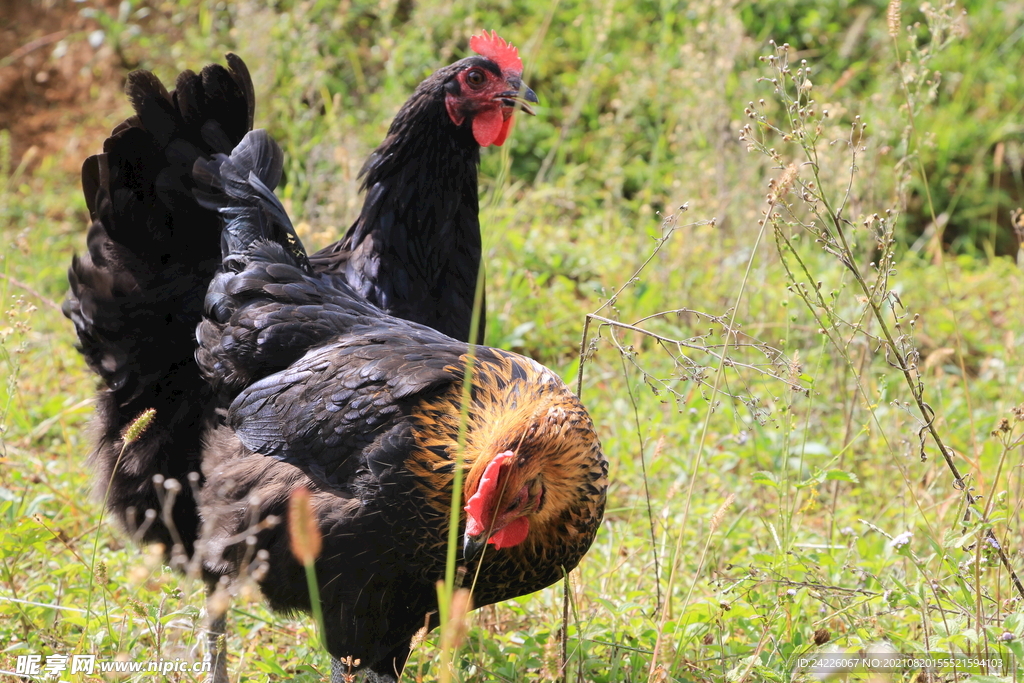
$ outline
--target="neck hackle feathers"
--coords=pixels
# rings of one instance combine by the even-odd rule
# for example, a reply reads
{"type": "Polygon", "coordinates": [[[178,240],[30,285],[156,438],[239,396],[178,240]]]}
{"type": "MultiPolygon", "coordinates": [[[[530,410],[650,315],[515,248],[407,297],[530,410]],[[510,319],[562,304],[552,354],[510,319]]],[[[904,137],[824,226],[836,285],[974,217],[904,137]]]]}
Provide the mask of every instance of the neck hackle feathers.
{"type": "Polygon", "coordinates": [[[470,49],[478,54],[494,61],[504,71],[509,71],[521,74],[524,69],[516,47],[503,39],[494,31],[489,32],[484,30],[482,35],[474,35],[470,40],[470,49]]]}

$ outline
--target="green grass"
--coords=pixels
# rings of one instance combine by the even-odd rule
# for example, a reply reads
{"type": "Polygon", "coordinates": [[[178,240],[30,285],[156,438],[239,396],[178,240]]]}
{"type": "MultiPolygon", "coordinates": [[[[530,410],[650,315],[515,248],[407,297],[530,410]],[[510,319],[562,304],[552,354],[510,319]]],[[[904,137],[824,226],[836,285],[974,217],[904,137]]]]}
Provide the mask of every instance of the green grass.
{"type": "MultiPolygon", "coordinates": [[[[587,312],[643,330],[591,321],[582,391],[612,466],[608,511],[596,543],[571,579],[567,678],[582,681],[794,679],[795,661],[820,646],[856,649],[884,639],[905,652],[1024,654],[1021,601],[986,534],[992,533],[1020,574],[1023,422],[1011,410],[1024,402],[1024,280],[1008,213],[1021,202],[1024,15],[1015,5],[977,2],[929,16],[907,6],[894,40],[883,3],[565,2],[366,2],[244,3],[238,7],[179,0],[152,4],[149,17],[107,15],[109,40],[116,38],[126,59],[165,78],[236,50],[251,66],[258,94],[257,125],[268,127],[288,154],[284,197],[310,248],[335,239],[359,209],[356,172],[412,88],[432,70],[462,56],[472,31],[493,27],[520,47],[528,81],[544,103],[535,118],[521,118],[509,143],[482,155],[482,206],[488,282],[488,343],[532,355],[574,382],[587,312]],[[936,431],[978,502],[967,506],[916,405],[917,382],[936,431]],[[791,43],[789,75],[757,57],[775,55],[768,39],[791,43]]],[[[88,467],[91,378],[74,349],[72,327],[52,304],[63,297],[70,254],[85,247],[86,210],[75,179],[49,158],[27,173],[0,146],[0,274],[0,447],[0,669],[12,670],[17,654],[87,653],[138,660],[195,656],[203,587],[171,572],[101,519],[88,467]],[[98,537],[100,564],[90,561],[98,537]]],[[[529,681],[558,674],[564,596],[559,586],[476,612],[454,670],[458,680],[529,681]]],[[[245,590],[229,612],[232,680],[317,680],[328,668],[311,619],[275,616],[245,590]]],[[[432,634],[414,651],[405,680],[437,678],[438,634],[432,634]]],[[[991,674],[1021,678],[1017,664],[991,674]]]]}

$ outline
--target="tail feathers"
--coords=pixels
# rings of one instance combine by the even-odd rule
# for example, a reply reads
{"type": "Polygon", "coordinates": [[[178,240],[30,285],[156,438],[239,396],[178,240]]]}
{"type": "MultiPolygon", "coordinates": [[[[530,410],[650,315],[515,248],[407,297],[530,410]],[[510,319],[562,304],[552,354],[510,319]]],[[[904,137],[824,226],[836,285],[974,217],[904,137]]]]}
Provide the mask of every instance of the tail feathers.
{"type": "Polygon", "coordinates": [[[254,111],[254,91],[246,66],[236,55],[227,55],[228,67],[209,65],[200,74],[184,71],[170,94],[155,75],[142,71],[130,73],[125,90],[136,114],[118,125],[104,144],[104,153],[85,160],[82,173],[83,190],[93,222],[89,232],[87,254],[75,258],[69,271],[70,291],[64,306],[65,314],[74,321],[83,355],[112,390],[128,392],[122,401],[145,390],[145,382],[190,359],[194,346],[194,329],[201,316],[205,290],[220,264],[219,220],[216,214],[198,204],[192,194],[195,184],[191,172],[196,160],[221,152],[230,152],[251,127],[254,111]],[[167,341],[154,349],[140,345],[137,339],[150,336],[167,341]]]}
{"type": "Polygon", "coordinates": [[[256,381],[289,366],[309,350],[358,329],[371,329],[385,315],[363,299],[342,280],[314,272],[283,206],[272,192],[281,177],[282,153],[270,136],[261,129],[248,133],[231,154],[197,161],[193,172],[201,188],[195,193],[200,205],[218,211],[224,222],[222,241],[223,266],[207,289],[204,321],[198,326],[196,359],[205,379],[227,400],[256,381]]]}
{"type": "Polygon", "coordinates": [[[70,289],[63,310],[74,323],[83,356],[109,389],[98,393],[96,418],[99,441],[93,460],[103,486],[108,507],[131,533],[144,521],[147,510],[168,511],[167,493],[154,487],[153,476],[177,480],[182,488],[170,507],[171,520],[160,514],[137,535],[144,542],[163,542],[171,555],[190,553],[200,524],[188,477],[199,470],[205,432],[216,421],[214,393],[200,373],[194,357],[196,324],[201,320],[205,293],[220,264],[220,216],[195,201],[192,168],[196,160],[231,151],[251,127],[255,105],[252,83],[243,61],[229,54],[226,67],[212,64],[198,73],[182,72],[171,92],[151,73],[137,71],[129,76],[125,91],[136,113],[116,127],[103,145],[103,153],[86,159],[82,172],[83,189],[92,220],[85,253],[75,257],[69,270],[70,289]],[[121,431],[146,409],[156,409],[156,417],[142,436],[131,444],[123,444],[121,431]]]}
{"type": "Polygon", "coordinates": [[[211,160],[200,159],[195,163],[193,174],[201,189],[194,192],[200,205],[220,213],[224,221],[221,243],[222,259],[244,255],[259,242],[273,242],[283,246],[305,272],[312,272],[303,246],[285,210],[273,192],[281,178],[283,163],[283,152],[265,130],[256,130],[247,134],[230,155],[218,154],[211,160]]]}
{"type": "Polygon", "coordinates": [[[196,262],[217,256],[219,244],[216,218],[196,203],[191,193],[195,185],[190,172],[196,159],[219,153],[229,153],[251,127],[254,110],[253,87],[244,63],[234,55],[228,55],[229,70],[219,65],[207,65],[199,75],[187,70],[178,76],[176,89],[170,94],[152,73],[141,71],[130,73],[125,90],[137,114],[119,125],[104,144],[104,155],[87,161],[82,175],[87,201],[95,201],[97,186],[106,187],[112,200],[113,221],[109,227],[111,238],[133,251],[148,267],[165,264],[168,258],[196,262]]]}

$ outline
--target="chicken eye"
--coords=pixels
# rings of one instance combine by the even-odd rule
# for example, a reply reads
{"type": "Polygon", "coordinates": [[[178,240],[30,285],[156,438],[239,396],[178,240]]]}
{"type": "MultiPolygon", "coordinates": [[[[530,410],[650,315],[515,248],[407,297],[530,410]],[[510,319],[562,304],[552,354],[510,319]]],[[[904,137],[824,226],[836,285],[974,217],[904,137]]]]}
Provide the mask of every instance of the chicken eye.
{"type": "Polygon", "coordinates": [[[478,88],[482,86],[486,82],[486,78],[482,71],[478,69],[473,69],[468,72],[466,76],[466,81],[471,87],[478,88]]]}
{"type": "Polygon", "coordinates": [[[507,514],[515,511],[525,505],[528,500],[529,495],[527,489],[524,487],[519,493],[514,500],[511,501],[507,506],[505,512],[507,514]]]}

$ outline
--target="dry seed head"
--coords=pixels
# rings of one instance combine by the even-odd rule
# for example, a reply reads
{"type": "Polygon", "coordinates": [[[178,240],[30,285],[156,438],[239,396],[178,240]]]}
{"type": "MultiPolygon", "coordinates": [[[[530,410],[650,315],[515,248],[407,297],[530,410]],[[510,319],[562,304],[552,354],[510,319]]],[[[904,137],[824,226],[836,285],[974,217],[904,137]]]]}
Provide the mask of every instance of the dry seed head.
{"type": "Polygon", "coordinates": [[[651,457],[651,461],[656,460],[661,454],[664,448],[665,442],[665,435],[661,434],[658,439],[656,443],[651,457]]]}
{"type": "Polygon", "coordinates": [[[460,588],[453,594],[449,614],[449,618],[444,635],[444,639],[453,650],[458,650],[468,633],[468,623],[467,614],[472,608],[471,591],[465,588],[460,588]]]}
{"type": "Polygon", "coordinates": [[[769,203],[774,204],[776,203],[787,194],[796,178],[799,168],[795,162],[789,165],[779,179],[774,183],[768,196],[769,203]]]}
{"type": "Polygon", "coordinates": [[[350,655],[338,660],[340,664],[344,665],[346,669],[346,672],[342,674],[342,680],[346,683],[354,683],[356,675],[352,670],[361,664],[361,660],[350,655]]]}
{"type": "Polygon", "coordinates": [[[728,497],[713,515],[710,522],[710,532],[713,533],[720,525],[727,511],[735,500],[735,494],[731,492],[728,497]]]}
{"type": "Polygon", "coordinates": [[[148,616],[145,604],[134,598],[129,597],[127,600],[130,610],[137,616],[144,619],[148,616]]]}
{"type": "Polygon", "coordinates": [[[410,642],[410,650],[413,650],[421,644],[425,638],[428,632],[428,628],[425,626],[419,629],[413,636],[410,642]]]}
{"type": "Polygon", "coordinates": [[[322,538],[318,528],[312,507],[311,494],[305,487],[301,487],[292,492],[289,502],[288,525],[292,552],[301,563],[307,566],[313,563],[320,553],[322,546],[322,538]]]}
{"type": "Polygon", "coordinates": [[[556,638],[549,638],[545,644],[543,650],[543,665],[541,673],[544,680],[549,680],[554,681],[560,678],[559,672],[560,668],[558,660],[558,654],[556,651],[556,638]]]}
{"type": "Polygon", "coordinates": [[[897,38],[901,28],[901,0],[891,0],[888,7],[887,14],[888,29],[889,35],[893,38],[897,38]]]}

